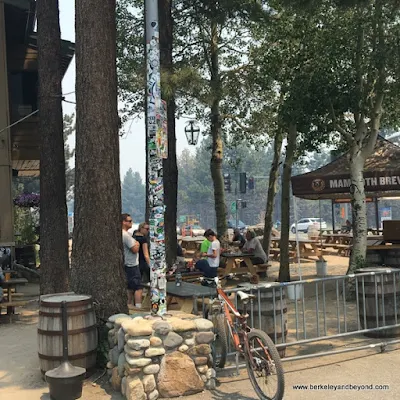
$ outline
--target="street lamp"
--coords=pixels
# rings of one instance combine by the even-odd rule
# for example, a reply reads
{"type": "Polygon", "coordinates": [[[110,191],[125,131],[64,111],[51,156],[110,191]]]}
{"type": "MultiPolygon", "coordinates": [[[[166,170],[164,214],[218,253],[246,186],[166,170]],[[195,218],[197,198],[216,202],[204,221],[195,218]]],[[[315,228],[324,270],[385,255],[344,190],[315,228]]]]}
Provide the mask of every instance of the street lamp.
{"type": "Polygon", "coordinates": [[[190,121],[189,121],[185,127],[185,134],[189,145],[196,145],[198,141],[200,130],[201,129],[197,126],[196,121],[192,120],[190,121]]]}

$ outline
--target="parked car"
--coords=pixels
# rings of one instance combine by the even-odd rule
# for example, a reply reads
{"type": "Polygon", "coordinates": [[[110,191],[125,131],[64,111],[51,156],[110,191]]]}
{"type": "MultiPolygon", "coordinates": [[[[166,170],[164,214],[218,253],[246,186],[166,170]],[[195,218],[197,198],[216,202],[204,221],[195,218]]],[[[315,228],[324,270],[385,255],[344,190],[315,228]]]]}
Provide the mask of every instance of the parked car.
{"type": "MultiPolygon", "coordinates": [[[[302,218],[304,219],[300,219],[297,223],[297,229],[299,232],[303,232],[307,233],[310,226],[314,226],[315,228],[319,230],[320,228],[323,230],[327,229],[327,225],[325,221],[323,220],[320,221],[320,218],[302,218]]],[[[291,225],[291,231],[292,233],[296,233],[296,225],[295,223],[291,225]]]]}
{"type": "Polygon", "coordinates": [[[182,227],[182,235],[185,236],[203,236],[205,231],[206,230],[199,225],[185,225],[183,226],[182,227]]]}
{"type": "MultiPolygon", "coordinates": [[[[237,226],[241,232],[244,232],[247,228],[243,221],[239,220],[238,219],[238,224],[237,226]]],[[[235,229],[236,227],[236,220],[232,220],[232,219],[227,221],[228,229],[235,229]]]]}
{"type": "Polygon", "coordinates": [[[205,231],[206,230],[199,225],[192,225],[192,228],[193,236],[203,236],[205,231]]]}

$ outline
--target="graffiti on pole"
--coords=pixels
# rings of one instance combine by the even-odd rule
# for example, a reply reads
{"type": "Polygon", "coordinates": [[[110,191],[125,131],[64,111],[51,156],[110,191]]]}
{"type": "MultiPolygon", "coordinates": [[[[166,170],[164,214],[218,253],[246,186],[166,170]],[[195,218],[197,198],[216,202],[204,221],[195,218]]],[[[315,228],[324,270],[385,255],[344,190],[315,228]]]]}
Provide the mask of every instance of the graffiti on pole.
{"type": "Polygon", "coordinates": [[[146,27],[147,69],[147,119],[148,165],[148,174],[149,187],[148,198],[150,209],[150,217],[149,221],[150,229],[150,251],[151,287],[150,291],[151,305],[151,313],[161,315],[166,314],[166,262],[165,258],[164,203],[163,170],[162,160],[167,156],[167,144],[165,128],[165,107],[161,100],[160,77],[160,60],[157,0],[146,0],[146,16],[147,20],[146,27]]]}

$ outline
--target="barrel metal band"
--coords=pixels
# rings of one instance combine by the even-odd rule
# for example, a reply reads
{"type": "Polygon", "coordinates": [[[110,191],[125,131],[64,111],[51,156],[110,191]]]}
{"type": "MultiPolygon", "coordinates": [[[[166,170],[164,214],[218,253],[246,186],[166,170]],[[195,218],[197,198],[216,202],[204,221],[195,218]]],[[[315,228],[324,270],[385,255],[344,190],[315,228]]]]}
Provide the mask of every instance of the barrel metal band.
{"type": "MultiPolygon", "coordinates": [[[[77,334],[89,332],[93,330],[97,330],[96,325],[92,325],[92,326],[87,327],[68,331],[68,335],[75,335],[77,334]]],[[[38,334],[41,334],[47,336],[61,336],[63,335],[63,331],[45,330],[38,328],[38,334]]]]}
{"type": "MultiPolygon", "coordinates": [[[[87,305],[91,304],[93,300],[90,297],[89,299],[77,301],[67,302],[67,308],[78,306],[87,305]]],[[[44,307],[55,308],[60,308],[61,310],[61,306],[60,302],[51,302],[43,301],[43,299],[40,303],[40,306],[44,307]]]]}
{"type": "MultiPolygon", "coordinates": [[[[68,311],[68,317],[73,316],[83,315],[92,313],[93,309],[85,309],[87,310],[73,311],[68,311]]],[[[52,313],[44,311],[39,311],[39,315],[42,316],[51,317],[62,318],[62,314],[60,313],[52,313]]]]}
{"type": "MultiPolygon", "coordinates": [[[[97,350],[97,348],[93,348],[95,349],[89,351],[85,353],[70,355],[68,355],[68,360],[75,360],[90,356],[96,354],[97,350]]],[[[58,361],[63,359],[63,357],[62,355],[58,356],[54,356],[46,355],[39,353],[38,354],[39,358],[44,360],[51,361],[58,361]]]]}

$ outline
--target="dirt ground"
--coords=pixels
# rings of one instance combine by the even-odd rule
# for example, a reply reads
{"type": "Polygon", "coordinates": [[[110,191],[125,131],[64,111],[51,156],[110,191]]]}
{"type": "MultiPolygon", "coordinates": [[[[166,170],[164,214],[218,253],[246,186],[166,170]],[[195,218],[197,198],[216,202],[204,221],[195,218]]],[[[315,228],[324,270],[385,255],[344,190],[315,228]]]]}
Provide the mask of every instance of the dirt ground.
{"type": "MultiPolygon", "coordinates": [[[[315,359],[290,362],[284,362],[287,389],[285,399],[326,399],[359,397],[363,399],[375,398],[400,398],[400,392],[397,384],[398,358],[399,351],[377,354],[377,350],[372,350],[347,353],[337,356],[331,356],[315,359]],[[390,397],[387,390],[382,397],[378,392],[365,392],[360,393],[342,392],[340,396],[335,392],[314,392],[293,390],[293,384],[315,384],[317,383],[327,384],[363,383],[390,384],[390,397]]],[[[49,400],[47,384],[43,381],[38,366],[36,325],[38,318],[38,285],[29,284],[23,288],[29,301],[28,305],[21,310],[21,315],[13,323],[9,323],[4,318],[0,319],[0,399],[9,400],[49,400]]],[[[187,399],[212,400],[228,399],[247,400],[256,398],[245,373],[241,373],[239,377],[233,376],[233,369],[222,373],[217,390],[211,393],[206,392],[193,396],[188,396],[187,399]]],[[[83,400],[107,399],[122,400],[121,394],[112,392],[103,371],[99,371],[84,383],[83,400]]],[[[354,344],[372,343],[362,335],[349,339],[331,340],[304,348],[296,347],[290,349],[290,355],[299,355],[314,351],[321,351],[334,346],[341,348],[354,344]]],[[[341,275],[346,273],[348,258],[328,256],[328,274],[333,275],[341,275]]],[[[303,279],[315,277],[315,262],[302,264],[303,279]]],[[[277,264],[272,266],[269,272],[269,281],[277,278],[278,268],[277,264]]],[[[312,298],[307,306],[313,308],[315,304],[312,298]]],[[[315,325],[311,316],[306,324],[315,325]]],[[[296,277],[294,264],[292,270],[292,278],[296,277]]],[[[334,308],[333,302],[327,302],[334,308]]],[[[333,308],[332,315],[336,314],[333,308]]]]}

